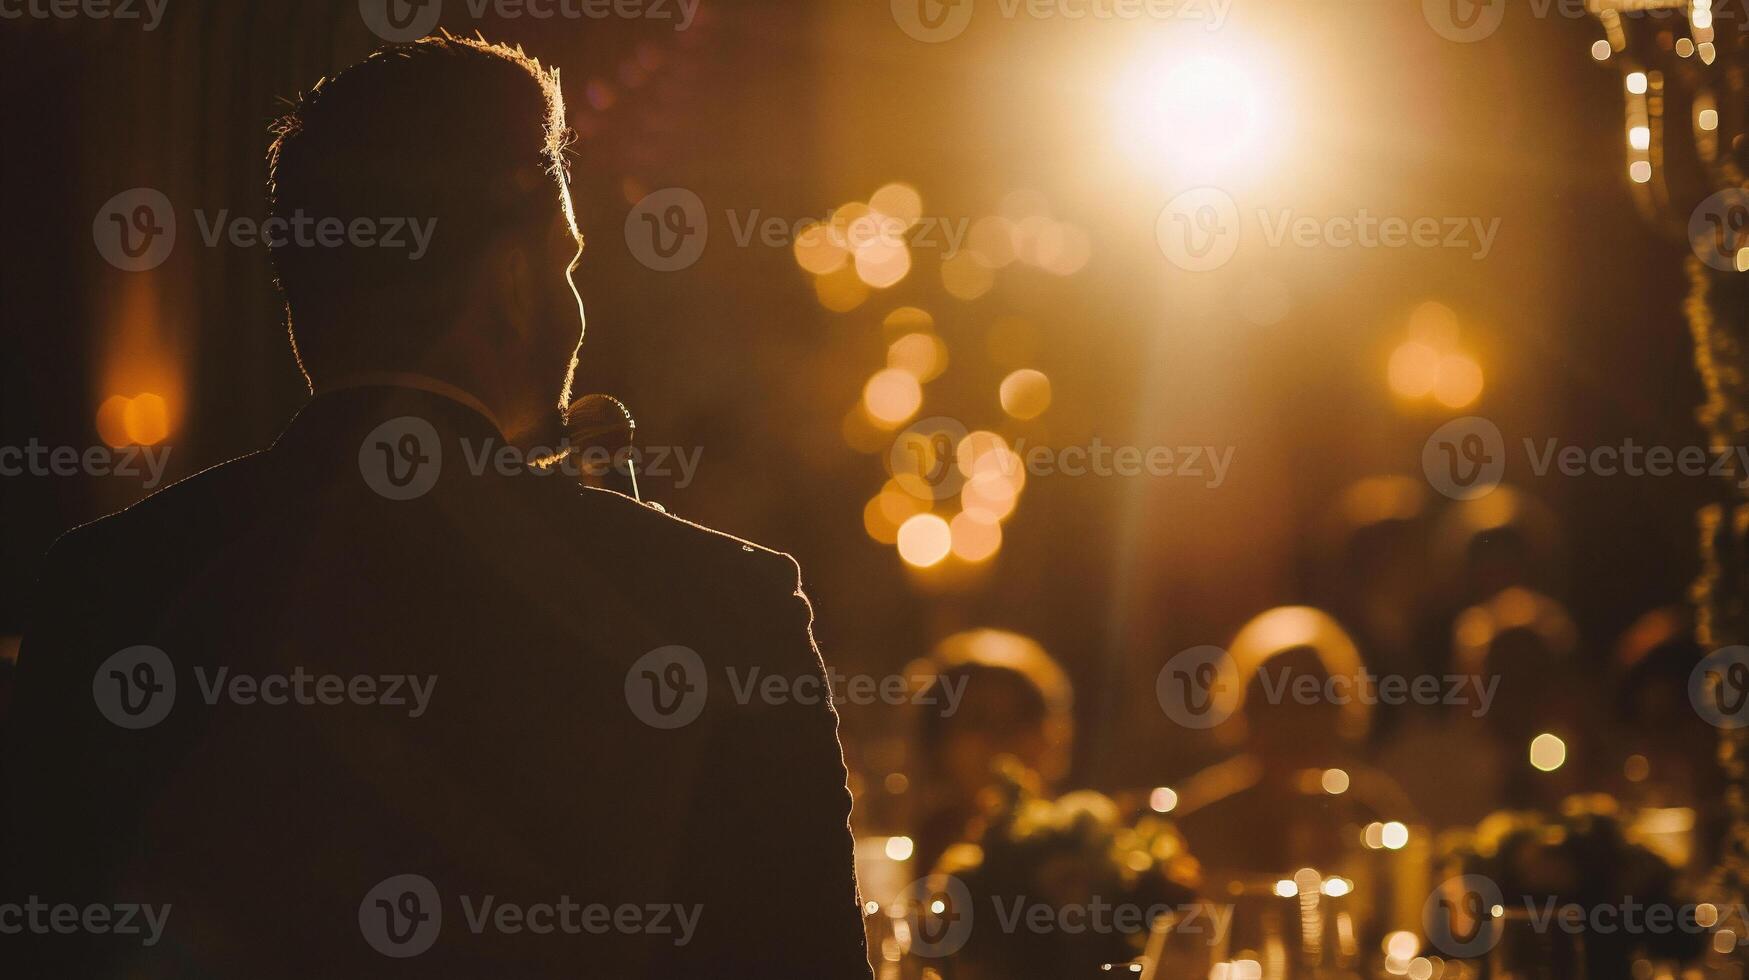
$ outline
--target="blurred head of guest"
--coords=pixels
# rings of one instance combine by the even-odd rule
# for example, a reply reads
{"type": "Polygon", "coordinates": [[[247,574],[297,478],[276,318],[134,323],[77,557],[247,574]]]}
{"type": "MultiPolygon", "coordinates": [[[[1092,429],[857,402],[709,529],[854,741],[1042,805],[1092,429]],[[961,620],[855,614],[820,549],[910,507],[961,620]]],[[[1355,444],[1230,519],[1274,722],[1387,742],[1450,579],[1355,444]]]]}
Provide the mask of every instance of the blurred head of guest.
{"type": "MultiPolygon", "coordinates": [[[[1528,589],[1511,588],[1462,612],[1454,623],[1454,669],[1459,674],[1479,677],[1496,686],[1492,702],[1476,721],[1487,734],[1502,773],[1503,797],[1497,805],[1553,810],[1565,796],[1584,787],[1590,747],[1583,739],[1595,731],[1592,717],[1595,688],[1576,652],[1579,639],[1577,628],[1561,603],[1528,589]]],[[[1474,717],[1466,710],[1460,718],[1474,717]]]]}
{"type": "Polygon", "coordinates": [[[1243,751],[1188,778],[1177,790],[1179,824],[1197,857],[1213,869],[1288,872],[1304,867],[1334,867],[1356,843],[1350,827],[1376,820],[1410,820],[1413,815],[1407,799],[1393,780],[1358,758],[1358,745],[1368,730],[1372,692],[1369,675],[1349,634],[1327,613],[1307,606],[1272,608],[1241,627],[1227,649],[1242,694],[1233,719],[1243,751]]]}
{"type": "Polygon", "coordinates": [[[954,634],[939,643],[923,671],[930,677],[919,699],[918,743],[922,817],[918,835],[920,865],[926,866],[948,846],[962,839],[982,810],[984,792],[997,783],[1001,766],[1011,760],[1037,780],[1036,790],[1047,795],[1068,770],[1073,729],[1072,686],[1060,666],[1038,643],[1020,634],[994,629],[981,629],[954,634]]]}
{"type": "Polygon", "coordinates": [[[1382,475],[1363,478],[1345,488],[1328,518],[1321,564],[1332,572],[1319,577],[1326,604],[1361,637],[1370,664],[1382,671],[1414,671],[1420,654],[1416,633],[1425,604],[1427,548],[1427,483],[1401,476],[1382,475]]]}
{"type": "Polygon", "coordinates": [[[1352,638],[1336,620],[1320,610],[1303,606],[1275,608],[1255,617],[1238,631],[1228,649],[1240,677],[1246,679],[1239,708],[1245,748],[1267,768],[1296,769],[1319,764],[1364,735],[1370,720],[1364,665],[1352,638]]]}
{"type": "Polygon", "coordinates": [[[1657,807],[1685,806],[1711,808],[1722,798],[1720,787],[1722,772],[1713,755],[1716,731],[1693,706],[1690,694],[1691,680],[1705,653],[1695,638],[1691,615],[1686,608],[1672,606],[1652,610],[1639,618],[1619,639],[1615,654],[1615,722],[1608,760],[1613,771],[1609,781],[1629,804],[1657,807]]]}
{"type": "Polygon", "coordinates": [[[582,307],[570,275],[582,252],[566,182],[565,149],[570,139],[556,71],[549,71],[517,49],[445,34],[382,49],[311,90],[277,123],[269,157],[270,214],[263,227],[287,310],[293,350],[313,392],[367,383],[413,384],[461,394],[482,405],[511,439],[534,435],[565,400],[581,339],[582,307]]]}
{"type": "Polygon", "coordinates": [[[1551,511],[1537,499],[1517,489],[1501,485],[1483,497],[1451,503],[1434,528],[1433,559],[1444,581],[1441,587],[1449,611],[1482,602],[1508,588],[1558,589],[1561,545],[1557,522],[1551,511]]]}

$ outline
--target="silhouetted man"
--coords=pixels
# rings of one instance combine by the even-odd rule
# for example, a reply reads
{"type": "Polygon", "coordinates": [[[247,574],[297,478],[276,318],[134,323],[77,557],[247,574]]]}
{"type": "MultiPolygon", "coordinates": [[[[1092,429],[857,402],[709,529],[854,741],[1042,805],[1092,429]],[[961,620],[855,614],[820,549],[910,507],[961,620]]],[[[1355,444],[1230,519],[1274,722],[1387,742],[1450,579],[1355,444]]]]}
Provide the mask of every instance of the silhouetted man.
{"type": "Polygon", "coordinates": [[[569,276],[581,253],[564,170],[565,127],[556,77],[517,51],[445,36],[386,49],[315,87],[282,123],[272,149],[269,240],[311,399],[271,448],[215,468],[62,538],[50,555],[19,663],[17,700],[6,746],[11,793],[7,886],[0,905],[0,960],[39,959],[21,976],[867,977],[847,818],[851,804],[824,675],[794,560],[605,492],[502,463],[538,443],[569,394],[582,310],[569,276]],[[396,220],[431,232],[416,258],[382,235],[396,220]]]}

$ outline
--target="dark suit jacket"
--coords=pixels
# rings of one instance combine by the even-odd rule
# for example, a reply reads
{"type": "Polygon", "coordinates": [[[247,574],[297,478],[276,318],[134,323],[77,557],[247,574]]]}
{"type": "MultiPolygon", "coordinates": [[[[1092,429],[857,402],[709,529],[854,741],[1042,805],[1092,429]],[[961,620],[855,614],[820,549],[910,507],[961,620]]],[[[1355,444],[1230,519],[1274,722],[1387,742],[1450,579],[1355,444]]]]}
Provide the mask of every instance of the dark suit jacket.
{"type": "Polygon", "coordinates": [[[362,388],[314,398],[272,448],[211,469],[61,539],[47,559],[42,593],[20,654],[17,696],[5,746],[10,802],[7,893],[48,903],[171,905],[161,940],[148,948],[141,937],[0,935],[0,945],[38,957],[44,976],[313,977],[867,977],[848,817],[851,804],[830,700],[743,693],[748,677],[823,678],[794,559],[559,476],[504,475],[478,457],[503,442],[484,417],[444,397],[404,388],[362,388]],[[163,651],[174,673],[174,705],[160,723],[130,730],[105,717],[137,668],[106,672],[111,656],[141,644],[163,651]],[[381,495],[381,466],[401,445],[377,427],[402,416],[428,420],[440,446],[433,486],[408,500],[381,495]],[[387,704],[395,676],[433,685],[422,715],[405,681],[387,704]],[[697,653],[696,672],[666,653],[639,660],[672,645],[697,653]],[[303,674],[305,704],[288,683],[303,674]]]}

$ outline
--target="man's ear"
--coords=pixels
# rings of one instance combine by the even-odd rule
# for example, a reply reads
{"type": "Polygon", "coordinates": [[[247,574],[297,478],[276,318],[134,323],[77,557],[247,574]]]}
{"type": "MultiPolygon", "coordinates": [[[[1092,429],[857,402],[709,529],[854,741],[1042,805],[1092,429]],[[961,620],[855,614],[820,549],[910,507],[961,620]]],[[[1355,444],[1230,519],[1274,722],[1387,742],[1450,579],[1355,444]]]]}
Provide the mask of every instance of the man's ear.
{"type": "Polygon", "coordinates": [[[503,236],[490,251],[489,264],[492,295],[489,297],[518,339],[527,340],[537,328],[539,309],[532,252],[514,236],[503,236]]]}

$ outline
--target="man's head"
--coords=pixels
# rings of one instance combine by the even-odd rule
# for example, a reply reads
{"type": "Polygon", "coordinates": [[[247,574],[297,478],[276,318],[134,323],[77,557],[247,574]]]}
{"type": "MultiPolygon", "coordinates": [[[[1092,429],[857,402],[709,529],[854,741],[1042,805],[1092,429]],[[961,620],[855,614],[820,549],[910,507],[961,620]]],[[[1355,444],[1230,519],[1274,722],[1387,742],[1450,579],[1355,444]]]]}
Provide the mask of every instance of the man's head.
{"type": "Polygon", "coordinates": [[[569,278],[582,245],[570,204],[564,157],[569,138],[557,76],[516,49],[444,34],[384,49],[316,85],[278,122],[269,156],[270,250],[288,310],[294,353],[315,390],[365,375],[409,372],[428,375],[466,390],[491,407],[513,436],[553,408],[562,365],[566,390],[580,337],[581,303],[569,278]]]}

